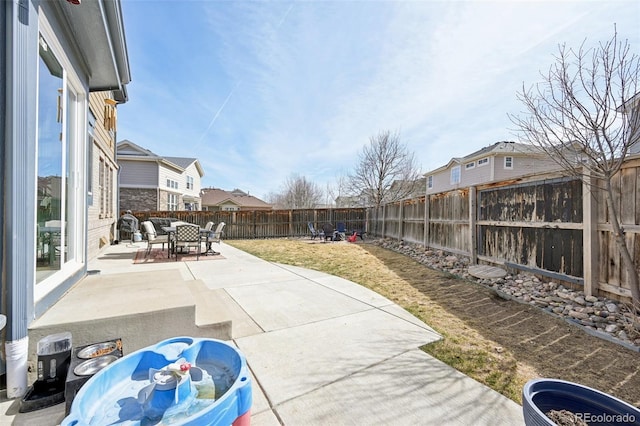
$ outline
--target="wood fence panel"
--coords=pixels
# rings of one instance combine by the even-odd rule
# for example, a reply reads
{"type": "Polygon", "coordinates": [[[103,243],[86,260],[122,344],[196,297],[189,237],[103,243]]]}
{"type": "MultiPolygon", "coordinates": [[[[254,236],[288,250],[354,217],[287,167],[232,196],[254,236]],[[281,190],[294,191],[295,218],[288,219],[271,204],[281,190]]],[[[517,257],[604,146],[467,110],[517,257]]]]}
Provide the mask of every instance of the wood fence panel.
{"type": "Polygon", "coordinates": [[[580,179],[542,181],[479,191],[478,201],[479,219],[478,254],[500,261],[504,261],[577,277],[583,277],[583,268],[582,193],[582,183],[580,179]],[[553,223],[564,223],[569,225],[560,227],[553,223]]]}
{"type": "Polygon", "coordinates": [[[395,202],[386,205],[384,215],[385,213],[384,224],[384,237],[388,238],[401,239],[400,231],[401,211],[401,202],[395,202]]]}
{"type": "Polygon", "coordinates": [[[429,204],[428,208],[429,216],[427,245],[433,247],[454,252],[467,254],[471,252],[470,247],[469,220],[469,189],[457,190],[444,193],[434,194],[428,197],[429,204]]]}
{"type": "Polygon", "coordinates": [[[402,235],[402,239],[407,242],[422,244],[424,239],[424,220],[426,204],[426,197],[420,197],[403,201],[402,235]]]}
{"type": "MultiPolygon", "coordinates": [[[[640,193],[640,159],[636,158],[624,164],[620,172],[615,175],[611,182],[614,199],[614,205],[619,209],[621,226],[624,232],[625,240],[635,265],[640,265],[640,193]]],[[[607,291],[617,295],[630,296],[629,276],[622,262],[621,256],[614,237],[606,201],[606,194],[603,183],[599,182],[598,188],[592,189],[598,201],[598,215],[599,269],[598,277],[600,285],[607,291]]]]}

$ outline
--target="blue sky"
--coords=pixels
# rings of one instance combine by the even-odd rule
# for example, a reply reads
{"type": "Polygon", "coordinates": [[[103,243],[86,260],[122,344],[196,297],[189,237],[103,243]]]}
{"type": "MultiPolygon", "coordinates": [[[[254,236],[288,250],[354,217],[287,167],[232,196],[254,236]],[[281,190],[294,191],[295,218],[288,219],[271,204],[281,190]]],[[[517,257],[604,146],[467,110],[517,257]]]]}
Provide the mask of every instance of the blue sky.
{"type": "Polygon", "coordinates": [[[381,130],[399,131],[401,140],[414,154],[423,173],[498,141],[515,139],[507,114],[522,111],[515,92],[540,80],[540,71],[547,71],[561,42],[576,48],[585,40],[589,47],[611,38],[616,23],[620,39],[628,39],[635,54],[640,53],[640,1],[416,1],[297,1],[121,0],[132,78],[128,86],[129,102],[119,107],[118,140],[129,140],[160,155],[198,158],[204,169],[203,185],[229,190],[239,188],[259,197],[279,191],[286,178],[296,173],[325,188],[353,169],[360,151],[381,130]]]}

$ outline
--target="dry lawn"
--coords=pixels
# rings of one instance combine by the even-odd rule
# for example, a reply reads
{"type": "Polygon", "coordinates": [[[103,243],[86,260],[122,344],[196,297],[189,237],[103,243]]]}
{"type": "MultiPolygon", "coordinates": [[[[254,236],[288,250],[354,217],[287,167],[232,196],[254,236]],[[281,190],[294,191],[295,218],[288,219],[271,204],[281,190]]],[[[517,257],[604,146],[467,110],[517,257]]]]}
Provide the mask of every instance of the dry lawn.
{"type": "Polygon", "coordinates": [[[490,290],[477,284],[429,268],[404,255],[370,244],[324,243],[301,240],[232,240],[226,243],[269,261],[299,266],[324,272],[345,278],[371,289],[395,302],[443,335],[443,340],[421,348],[426,352],[521,404],[522,386],[533,377],[551,377],[580,383],[611,394],[640,407],[640,360],[639,354],[616,344],[588,335],[580,329],[531,306],[499,298],[490,290]]]}

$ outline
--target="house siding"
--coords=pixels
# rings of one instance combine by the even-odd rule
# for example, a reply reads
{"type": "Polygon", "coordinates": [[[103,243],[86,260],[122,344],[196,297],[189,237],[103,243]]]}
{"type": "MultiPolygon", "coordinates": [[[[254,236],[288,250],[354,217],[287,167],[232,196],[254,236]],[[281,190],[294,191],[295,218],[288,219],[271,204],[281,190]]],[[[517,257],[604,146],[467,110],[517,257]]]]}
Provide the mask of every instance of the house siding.
{"type": "Polygon", "coordinates": [[[492,160],[490,157],[489,162],[490,163],[480,166],[477,165],[477,161],[474,161],[475,167],[467,170],[466,165],[470,162],[463,163],[461,166],[461,182],[460,186],[464,187],[472,185],[478,183],[483,183],[491,181],[492,177],[491,168],[492,164],[492,160]]]}
{"type": "Polygon", "coordinates": [[[461,188],[489,183],[497,181],[505,180],[540,172],[556,170],[560,167],[552,160],[534,156],[517,154],[508,154],[490,155],[480,158],[488,158],[488,163],[479,167],[477,163],[478,159],[466,161],[460,163],[461,175],[460,183],[455,185],[450,184],[450,179],[451,169],[459,164],[457,162],[450,165],[445,169],[425,176],[433,176],[433,188],[427,190],[427,194],[431,194],[449,191],[461,188]],[[505,157],[513,157],[513,169],[505,169],[504,165],[505,157]],[[466,169],[465,165],[472,161],[476,163],[475,167],[471,169],[466,169]]]}
{"type": "Polygon", "coordinates": [[[89,95],[89,106],[96,119],[93,135],[93,148],[88,159],[91,165],[89,169],[90,173],[89,180],[91,184],[91,202],[88,207],[87,244],[88,258],[91,259],[97,256],[113,242],[117,214],[117,171],[118,167],[115,161],[115,134],[105,129],[104,122],[104,100],[110,98],[111,92],[94,92],[89,95]],[[106,189],[109,193],[110,207],[109,205],[101,215],[100,161],[104,161],[106,167],[112,171],[112,176],[110,187],[106,189]]]}
{"type": "Polygon", "coordinates": [[[186,189],[186,178],[181,171],[177,171],[174,169],[170,169],[161,165],[159,173],[159,179],[157,184],[162,190],[175,193],[183,194],[186,189]],[[167,185],[167,179],[170,179],[178,183],[178,188],[169,188],[167,185]]]}
{"type": "MultiPolygon", "coordinates": [[[[153,161],[134,161],[126,159],[127,158],[118,157],[118,163],[121,169],[119,178],[120,180],[120,188],[133,188],[158,187],[158,163],[153,161]]],[[[166,186],[166,180],[160,186],[166,186]]]]}
{"type": "Polygon", "coordinates": [[[558,166],[553,160],[536,157],[522,156],[511,156],[513,159],[513,169],[505,169],[504,164],[505,158],[510,155],[498,155],[493,158],[494,162],[495,178],[494,180],[503,180],[520,176],[546,171],[554,170],[558,168],[558,166]]]}
{"type": "MultiPolygon", "coordinates": [[[[195,165],[196,164],[191,164],[185,171],[182,176],[183,185],[183,195],[199,199],[201,187],[201,178],[195,165]],[[193,177],[193,188],[187,190],[187,176],[193,177]]],[[[197,203],[200,204],[200,202],[197,203]]]]}

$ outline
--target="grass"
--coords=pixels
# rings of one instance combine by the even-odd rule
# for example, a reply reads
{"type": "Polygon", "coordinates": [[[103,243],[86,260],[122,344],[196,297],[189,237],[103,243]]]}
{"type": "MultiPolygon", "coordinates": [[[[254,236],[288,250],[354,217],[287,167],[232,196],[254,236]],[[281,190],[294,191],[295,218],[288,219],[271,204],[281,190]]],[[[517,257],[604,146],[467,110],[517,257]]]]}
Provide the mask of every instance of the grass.
{"type": "Polygon", "coordinates": [[[432,282],[436,285],[455,278],[447,274],[431,270],[406,256],[368,244],[310,244],[308,240],[297,240],[280,239],[276,240],[227,240],[226,243],[268,261],[298,266],[320,271],[347,279],[370,289],[391,300],[430,326],[443,336],[442,340],[425,346],[421,349],[438,359],[521,404],[521,392],[526,381],[537,375],[534,369],[516,362],[514,355],[495,342],[485,338],[459,318],[449,312],[416,288],[415,282],[432,282]]]}

